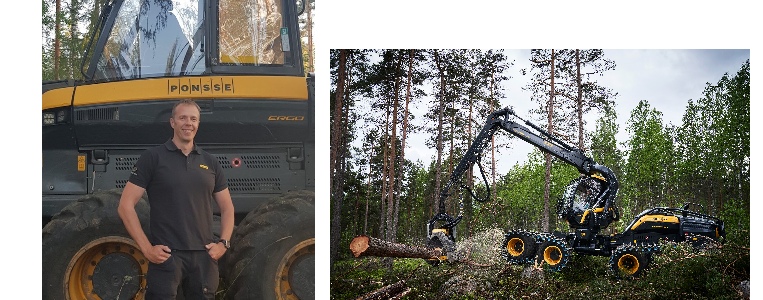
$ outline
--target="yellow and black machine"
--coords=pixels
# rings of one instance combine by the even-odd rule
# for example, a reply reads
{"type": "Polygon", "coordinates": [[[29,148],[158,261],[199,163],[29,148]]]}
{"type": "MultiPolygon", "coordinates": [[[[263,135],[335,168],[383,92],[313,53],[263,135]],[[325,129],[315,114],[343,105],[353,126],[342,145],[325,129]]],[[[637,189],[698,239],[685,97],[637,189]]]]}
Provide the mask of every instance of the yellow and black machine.
{"type": "MultiPolygon", "coordinates": [[[[314,221],[315,136],[314,131],[314,76],[304,71],[298,18],[305,6],[292,1],[264,0],[112,0],[104,4],[96,31],[92,32],[82,68],[83,79],[42,83],[42,127],[43,299],[143,299],[148,262],[126,232],[116,210],[121,192],[129,177],[130,169],[145,149],[165,142],[172,134],[169,121],[173,104],[180,99],[194,99],[201,107],[201,126],[196,138],[198,145],[216,156],[224,170],[236,210],[236,225],[229,250],[220,261],[222,295],[227,299],[314,299],[315,256],[314,221]]],[[[136,206],[144,228],[148,233],[148,206],[144,199],[136,206]]]]}
{"type": "Polygon", "coordinates": [[[451,188],[460,187],[476,200],[482,202],[489,200],[490,190],[486,183],[487,197],[480,198],[467,186],[462,183],[463,176],[474,163],[478,165],[484,181],[488,182],[480,161],[483,150],[487,149],[494,134],[501,129],[576,168],[581,175],[567,185],[557,204],[557,216],[568,224],[570,232],[534,232],[522,229],[508,230],[502,243],[501,255],[511,264],[546,264],[551,271],[559,271],[565,267],[573,254],[609,257],[610,268],[616,276],[626,278],[638,277],[648,267],[653,255],[661,253],[660,241],[690,242],[696,251],[718,246],[725,240],[725,224],[720,218],[699,212],[701,205],[686,202],[682,207],[656,207],[647,209],[636,216],[623,232],[614,234],[603,234],[603,230],[620,219],[617,197],[619,182],[614,172],[606,166],[598,164],[581,150],[568,144],[534,124],[521,118],[511,109],[506,107],[490,114],[482,128],[440,192],[439,211],[427,224],[427,248],[442,248],[443,257],[428,260],[433,266],[444,260],[457,260],[459,255],[456,250],[456,226],[462,219],[461,212],[456,218],[446,213],[445,200],[451,195],[451,188]]]}

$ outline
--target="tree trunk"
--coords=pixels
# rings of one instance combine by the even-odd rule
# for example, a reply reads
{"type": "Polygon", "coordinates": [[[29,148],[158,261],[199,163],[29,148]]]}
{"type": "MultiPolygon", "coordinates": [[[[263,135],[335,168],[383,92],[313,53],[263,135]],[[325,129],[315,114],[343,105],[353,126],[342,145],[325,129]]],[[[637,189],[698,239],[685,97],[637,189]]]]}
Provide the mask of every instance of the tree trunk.
{"type": "Polygon", "coordinates": [[[371,160],[370,158],[373,157],[373,147],[369,147],[372,149],[369,152],[369,166],[368,177],[366,191],[366,205],[365,214],[364,225],[363,234],[368,234],[368,225],[369,209],[370,195],[368,195],[368,191],[370,191],[371,187],[371,181],[372,173],[371,160]]]}
{"type": "Polygon", "coordinates": [[[380,203],[380,209],[379,216],[380,220],[379,227],[380,229],[379,236],[386,237],[387,231],[385,216],[385,207],[388,190],[388,182],[387,184],[389,169],[388,170],[389,162],[389,122],[390,116],[389,105],[387,105],[385,123],[385,129],[383,138],[384,142],[382,156],[383,154],[383,163],[381,181],[382,187],[380,203]]]}
{"type": "Polygon", "coordinates": [[[408,258],[437,259],[444,254],[440,248],[430,249],[422,247],[412,246],[390,242],[364,235],[354,237],[350,244],[350,249],[355,258],[362,257],[366,257],[370,256],[377,257],[408,258]]]}
{"type": "Polygon", "coordinates": [[[54,79],[59,80],[60,55],[60,23],[61,5],[60,0],[56,0],[55,28],[54,47],[55,52],[54,57],[54,79]]]}
{"type": "Polygon", "coordinates": [[[399,75],[401,60],[396,59],[394,54],[395,74],[395,81],[393,91],[394,91],[392,107],[392,120],[390,144],[389,143],[390,151],[389,186],[387,198],[388,202],[387,219],[387,240],[394,242],[396,241],[396,233],[397,209],[395,199],[399,197],[395,192],[396,161],[397,160],[396,149],[398,115],[399,95],[401,80],[399,75]]]}
{"type": "MultiPolygon", "coordinates": [[[[491,167],[492,171],[492,182],[493,190],[491,191],[493,200],[497,198],[496,177],[496,168],[495,145],[495,134],[491,138],[492,163],[491,167]]],[[[490,102],[490,114],[496,110],[495,106],[494,91],[495,85],[494,74],[492,74],[491,79],[491,86],[490,93],[491,91],[490,102]]]]}
{"type": "Polygon", "coordinates": [[[75,62],[80,61],[76,58],[78,58],[80,53],[77,50],[76,43],[77,45],[77,26],[79,17],[78,16],[78,9],[79,3],[75,0],[70,0],[70,11],[69,11],[71,23],[70,24],[69,34],[68,57],[66,69],[68,78],[74,78],[75,62]]]}
{"type": "MultiPolygon", "coordinates": [[[[331,142],[330,166],[332,175],[336,172],[337,162],[337,156],[339,144],[341,125],[342,103],[344,95],[344,86],[346,74],[347,56],[347,50],[339,50],[340,52],[338,71],[337,86],[333,119],[334,118],[331,142]]],[[[333,180],[331,186],[333,192],[333,180]]]]}
{"type": "Polygon", "coordinates": [[[88,29],[88,33],[94,31],[96,27],[97,28],[99,17],[100,11],[103,5],[103,0],[95,0],[93,4],[93,8],[91,12],[90,13],[90,25],[88,29]]]}
{"type": "Polygon", "coordinates": [[[353,231],[355,235],[359,235],[364,233],[360,231],[359,219],[360,207],[360,194],[358,193],[354,199],[354,209],[352,225],[352,233],[353,231]]]}
{"type": "MultiPolygon", "coordinates": [[[[467,133],[468,131],[467,144],[465,145],[471,145],[472,139],[473,139],[472,134],[473,108],[474,110],[473,100],[475,96],[471,95],[469,101],[469,115],[467,121],[467,133]]],[[[473,164],[469,166],[467,177],[467,185],[470,189],[474,187],[473,177],[474,178],[473,170],[474,165],[473,164]]]]}
{"type": "MultiPolygon", "coordinates": [[[[465,215],[468,221],[466,223],[466,233],[465,237],[472,237],[473,227],[475,223],[473,204],[474,199],[470,196],[462,196],[461,200],[465,211],[465,215]]],[[[470,93],[474,90],[470,88],[469,107],[469,112],[467,120],[467,139],[466,144],[468,148],[471,144],[473,139],[472,132],[473,128],[472,127],[474,107],[473,99],[476,97],[470,93]]],[[[474,188],[474,164],[470,164],[467,173],[467,181],[466,185],[473,190],[474,188]]],[[[483,153],[479,153],[480,157],[483,153]]],[[[474,65],[472,68],[476,68],[474,65]]],[[[489,184],[486,181],[485,184],[489,184]]]]}
{"type": "Polygon", "coordinates": [[[306,28],[307,26],[308,36],[308,50],[309,70],[307,71],[314,71],[314,64],[313,60],[314,56],[312,36],[312,17],[311,6],[310,1],[307,1],[306,5],[307,21],[306,28]]]}
{"type": "MultiPolygon", "coordinates": [[[[543,231],[549,231],[550,211],[550,198],[551,168],[551,155],[545,152],[546,165],[545,176],[544,199],[543,217],[541,226],[543,231]]],[[[555,91],[554,89],[555,67],[555,53],[552,48],[551,61],[551,72],[549,101],[547,106],[548,110],[548,124],[547,131],[549,134],[553,134],[553,115],[554,95],[555,91]]]]}
{"type": "MultiPolygon", "coordinates": [[[[401,167],[405,161],[405,150],[408,126],[408,118],[409,106],[411,95],[412,67],[413,62],[414,50],[409,50],[408,72],[407,76],[405,106],[403,114],[402,136],[400,153],[401,167]]],[[[397,184],[395,192],[396,197],[394,221],[394,227],[397,231],[399,218],[400,199],[402,184],[397,184]]],[[[400,175],[399,181],[402,183],[404,172],[403,170],[400,175]]],[[[409,222],[410,218],[408,218],[409,222]]]]}
{"type": "Polygon", "coordinates": [[[541,226],[543,231],[548,232],[550,225],[550,193],[551,171],[552,159],[551,154],[545,152],[545,173],[544,196],[544,202],[543,217],[541,226]]]}
{"type": "Polygon", "coordinates": [[[338,252],[338,245],[340,236],[341,226],[340,222],[341,220],[342,195],[341,191],[343,178],[339,175],[337,155],[339,151],[341,134],[342,112],[342,106],[344,98],[344,84],[346,75],[345,71],[347,54],[345,50],[340,50],[340,56],[338,70],[337,88],[336,93],[333,128],[331,140],[331,179],[331,197],[334,203],[334,209],[332,215],[330,251],[330,258],[331,266],[338,252]]]}
{"type": "Polygon", "coordinates": [[[450,129],[449,131],[450,135],[449,142],[450,140],[449,150],[448,165],[449,163],[448,172],[450,174],[452,174],[454,169],[454,163],[455,165],[454,159],[455,151],[454,147],[455,133],[455,129],[456,115],[455,106],[454,104],[453,110],[453,114],[451,117],[450,125],[450,129]]]}
{"type": "MultiPolygon", "coordinates": [[[[455,151],[454,149],[455,129],[454,125],[456,121],[455,105],[453,105],[453,114],[451,117],[449,133],[450,135],[449,141],[450,141],[449,149],[448,164],[448,174],[452,174],[454,170],[454,163],[455,165],[454,159],[455,151]]],[[[453,203],[452,199],[450,202],[453,203]]]]}
{"type": "Polygon", "coordinates": [[[577,92],[578,90],[577,99],[577,104],[578,126],[578,147],[582,152],[584,149],[584,141],[583,120],[582,111],[583,113],[582,90],[581,63],[580,62],[580,50],[576,48],[576,55],[577,77],[577,92]]]}
{"type": "MultiPolygon", "coordinates": [[[[456,121],[456,116],[455,105],[453,105],[453,113],[451,117],[449,134],[451,135],[449,139],[450,143],[449,147],[448,166],[448,174],[453,174],[455,166],[454,158],[455,152],[454,146],[455,132],[455,127],[454,125],[456,121]]],[[[451,205],[455,205],[453,200],[451,200],[451,205]]],[[[459,213],[460,215],[460,210],[459,213]]]]}
{"type": "Polygon", "coordinates": [[[443,144],[442,137],[443,131],[444,99],[445,95],[444,91],[445,87],[444,76],[438,52],[438,50],[434,50],[435,61],[438,69],[440,80],[440,90],[438,118],[437,133],[436,131],[437,139],[436,145],[437,151],[437,159],[435,169],[435,187],[433,195],[435,207],[439,207],[439,212],[445,212],[444,202],[439,204],[439,195],[441,187],[441,176],[442,156],[443,144]]]}
{"type": "Polygon", "coordinates": [[[361,296],[356,298],[356,300],[378,300],[397,299],[401,299],[411,291],[411,288],[406,286],[405,280],[401,280],[393,284],[385,286],[374,291],[365,294],[361,296]]]}

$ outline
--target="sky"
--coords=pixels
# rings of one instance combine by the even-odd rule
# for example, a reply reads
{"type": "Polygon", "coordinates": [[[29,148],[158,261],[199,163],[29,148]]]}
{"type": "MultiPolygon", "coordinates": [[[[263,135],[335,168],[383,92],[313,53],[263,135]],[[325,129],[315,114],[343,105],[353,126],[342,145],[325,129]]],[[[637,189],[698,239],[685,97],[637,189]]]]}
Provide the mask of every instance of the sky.
{"type": "MultiPolygon", "coordinates": [[[[604,57],[616,62],[616,69],[604,72],[603,76],[596,79],[600,85],[611,89],[618,94],[614,99],[618,116],[619,132],[617,138],[620,144],[628,139],[626,128],[626,123],[632,111],[641,100],[647,100],[652,107],[663,113],[663,124],[680,126],[689,99],[697,100],[701,97],[707,83],[716,84],[726,72],[733,77],[750,55],[749,49],[732,50],[610,50],[604,49],[604,57]]],[[[530,74],[524,75],[520,74],[521,69],[530,69],[529,58],[530,50],[504,50],[509,61],[514,61],[514,65],[505,72],[510,78],[503,86],[506,97],[500,100],[501,107],[512,106],[519,116],[544,128],[547,123],[536,121],[535,116],[530,115],[529,110],[537,107],[537,103],[530,99],[531,93],[522,89],[530,82],[530,74]]],[[[511,149],[503,149],[497,164],[497,174],[505,174],[514,164],[527,162],[528,154],[536,147],[515,138],[510,145],[511,149]]],[[[421,160],[426,167],[436,155],[436,149],[427,147],[424,143],[429,134],[412,134],[406,152],[406,158],[414,161],[421,160]]],[[[595,124],[600,114],[594,111],[585,115],[586,129],[589,133],[595,130],[595,124]]],[[[504,131],[497,131],[495,135],[502,139],[511,134],[504,131]]],[[[577,141],[566,141],[573,146],[577,141]]],[[[423,118],[417,118],[420,123],[423,118]]],[[[477,119],[484,120],[485,116],[477,119]]]]}

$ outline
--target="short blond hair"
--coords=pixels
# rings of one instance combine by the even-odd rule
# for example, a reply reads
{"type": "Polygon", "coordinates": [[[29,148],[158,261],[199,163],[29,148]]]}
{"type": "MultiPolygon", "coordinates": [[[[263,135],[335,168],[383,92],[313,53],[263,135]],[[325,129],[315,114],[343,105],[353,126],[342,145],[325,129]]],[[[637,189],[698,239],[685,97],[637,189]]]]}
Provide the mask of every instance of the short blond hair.
{"type": "Polygon", "coordinates": [[[192,105],[195,107],[196,107],[200,114],[200,108],[199,106],[194,100],[190,99],[182,99],[175,103],[172,109],[171,116],[173,119],[174,117],[176,112],[176,108],[180,105],[192,105]]]}

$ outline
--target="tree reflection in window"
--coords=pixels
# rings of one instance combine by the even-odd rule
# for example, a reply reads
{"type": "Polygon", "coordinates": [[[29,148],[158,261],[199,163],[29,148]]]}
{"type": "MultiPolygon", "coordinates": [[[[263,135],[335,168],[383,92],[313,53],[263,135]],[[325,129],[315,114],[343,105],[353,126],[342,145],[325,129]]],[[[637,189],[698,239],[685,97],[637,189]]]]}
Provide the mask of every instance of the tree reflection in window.
{"type": "Polygon", "coordinates": [[[219,59],[222,64],[250,64],[255,65],[284,64],[284,54],[280,31],[283,26],[281,0],[262,0],[258,1],[236,0],[220,0],[219,9],[219,59]]]}
{"type": "Polygon", "coordinates": [[[165,76],[192,75],[200,74],[204,71],[203,34],[203,1],[193,0],[128,0],[123,3],[98,64],[95,76],[95,80],[117,80],[165,76]]]}

